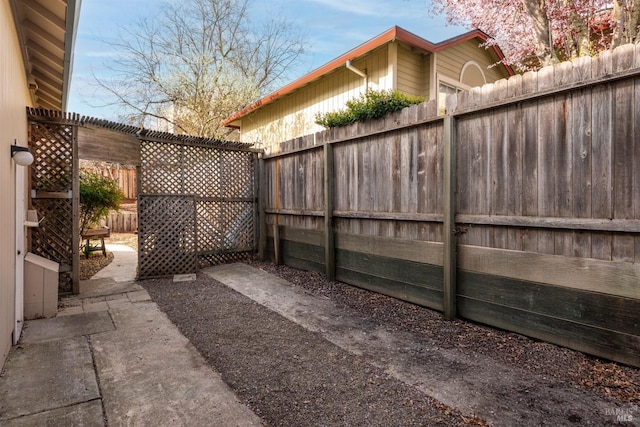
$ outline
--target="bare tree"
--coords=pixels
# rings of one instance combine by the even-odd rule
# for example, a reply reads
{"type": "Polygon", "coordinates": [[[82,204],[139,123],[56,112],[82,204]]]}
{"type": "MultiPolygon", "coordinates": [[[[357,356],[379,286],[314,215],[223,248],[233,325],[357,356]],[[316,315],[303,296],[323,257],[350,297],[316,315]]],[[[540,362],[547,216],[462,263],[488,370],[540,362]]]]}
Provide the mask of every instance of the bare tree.
{"type": "Polygon", "coordinates": [[[273,18],[261,25],[254,25],[249,19],[249,0],[185,0],[177,3],[166,3],[159,15],[143,19],[137,27],[121,31],[119,42],[112,43],[119,53],[107,66],[111,76],[107,79],[94,77],[98,85],[114,97],[112,104],[119,105],[125,113],[121,117],[129,123],[149,127],[158,127],[159,122],[175,132],[200,136],[221,138],[226,136],[229,130],[220,127],[220,121],[244,107],[272,88],[303,52],[303,39],[284,18],[273,18]]]}

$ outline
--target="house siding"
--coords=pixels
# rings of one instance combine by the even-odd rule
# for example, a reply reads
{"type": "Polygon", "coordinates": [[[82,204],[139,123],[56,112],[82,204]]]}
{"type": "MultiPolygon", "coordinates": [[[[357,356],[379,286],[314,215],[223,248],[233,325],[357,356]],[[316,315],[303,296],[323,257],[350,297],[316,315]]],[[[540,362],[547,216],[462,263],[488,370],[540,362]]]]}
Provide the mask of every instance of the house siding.
{"type": "MultiPolygon", "coordinates": [[[[31,104],[25,76],[25,70],[15,26],[9,2],[4,1],[0,6],[0,75],[0,127],[2,134],[0,141],[0,176],[1,199],[0,212],[0,367],[4,364],[5,359],[11,346],[15,312],[15,288],[16,260],[15,231],[16,213],[15,175],[17,167],[19,173],[27,173],[28,169],[15,165],[10,156],[10,146],[16,138],[20,145],[27,144],[27,125],[25,107],[31,104]]],[[[25,205],[22,209],[27,210],[25,205]]]]}
{"type": "Polygon", "coordinates": [[[424,88],[425,70],[425,66],[424,55],[413,51],[410,48],[400,45],[398,49],[398,66],[397,89],[399,91],[411,95],[428,97],[428,86],[426,93],[424,88]]]}
{"type": "MultiPolygon", "coordinates": [[[[423,96],[427,99],[434,99],[438,87],[430,82],[437,73],[458,81],[464,64],[473,60],[482,68],[488,83],[509,76],[503,67],[487,68],[499,60],[494,51],[477,48],[480,40],[474,39],[451,47],[439,53],[433,54],[425,54],[417,51],[401,42],[391,42],[381,46],[366,55],[352,61],[352,65],[361,70],[367,72],[369,88],[373,90],[383,90],[396,89],[407,94],[423,96]],[[435,74],[431,63],[435,63],[435,74]]],[[[259,108],[241,119],[241,130],[240,141],[250,143],[255,143],[257,147],[264,148],[269,152],[281,142],[324,130],[321,126],[315,124],[315,116],[319,113],[334,112],[344,109],[347,101],[352,99],[364,92],[364,79],[344,67],[340,67],[299,89],[259,108]]]]}
{"type": "MultiPolygon", "coordinates": [[[[330,73],[294,92],[266,105],[255,112],[242,119],[241,142],[257,143],[261,147],[269,147],[282,141],[324,130],[324,128],[314,123],[316,114],[336,111],[344,109],[347,101],[357,97],[365,91],[364,79],[351,71],[344,67],[330,73]]],[[[388,53],[386,46],[377,49],[365,56],[353,61],[352,65],[361,70],[367,72],[369,87],[375,90],[385,90],[393,88],[391,78],[387,75],[388,53]]]]}
{"type": "Polygon", "coordinates": [[[488,49],[478,48],[480,41],[476,39],[472,39],[463,43],[456,45],[437,53],[436,64],[436,72],[440,75],[459,81],[463,65],[469,61],[476,61],[484,73],[488,83],[490,83],[509,76],[504,67],[490,67],[500,60],[493,50],[488,49]]]}

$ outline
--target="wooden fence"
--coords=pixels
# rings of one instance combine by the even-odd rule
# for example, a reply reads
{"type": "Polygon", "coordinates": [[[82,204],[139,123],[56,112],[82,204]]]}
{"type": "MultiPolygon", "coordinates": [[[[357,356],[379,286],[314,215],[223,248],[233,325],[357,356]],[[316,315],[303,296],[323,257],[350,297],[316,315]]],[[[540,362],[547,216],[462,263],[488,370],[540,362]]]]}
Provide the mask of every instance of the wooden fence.
{"type": "Polygon", "coordinates": [[[384,119],[331,130],[280,144],[280,153],[265,156],[260,165],[261,197],[260,252],[292,266],[326,272],[329,277],[443,311],[448,318],[459,316],[640,367],[640,134],[640,46],[628,45],[592,58],[586,58],[518,76],[448,98],[448,116],[438,116],[434,101],[409,108],[384,119]]]}
{"type": "Polygon", "coordinates": [[[80,166],[83,169],[87,169],[99,174],[100,174],[113,180],[117,180],[118,186],[123,193],[126,200],[135,200],[137,197],[137,172],[135,167],[122,167],[121,165],[109,162],[99,161],[92,161],[82,160],[80,166]]]}
{"type": "Polygon", "coordinates": [[[118,185],[125,195],[125,199],[134,200],[137,198],[137,192],[136,169],[119,169],[115,175],[118,180],[118,185]]]}
{"type": "Polygon", "coordinates": [[[122,233],[130,233],[137,232],[138,226],[138,214],[135,212],[110,212],[106,218],[100,222],[99,226],[108,226],[111,232],[122,233]]]}

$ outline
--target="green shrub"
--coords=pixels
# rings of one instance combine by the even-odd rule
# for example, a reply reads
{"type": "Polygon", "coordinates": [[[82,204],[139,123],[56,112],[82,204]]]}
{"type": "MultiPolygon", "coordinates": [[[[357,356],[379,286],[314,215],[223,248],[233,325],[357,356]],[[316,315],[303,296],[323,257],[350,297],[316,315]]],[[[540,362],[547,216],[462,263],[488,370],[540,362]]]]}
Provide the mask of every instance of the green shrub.
{"type": "Polygon", "coordinates": [[[124,197],[123,193],[119,188],[116,180],[112,180],[99,174],[85,171],[80,173],[80,234],[83,234],[89,227],[96,226],[101,219],[106,218],[111,209],[118,210],[124,197]]]}
{"type": "Polygon", "coordinates": [[[369,91],[346,103],[347,109],[336,112],[322,113],[318,113],[315,118],[315,123],[327,128],[339,127],[348,125],[358,121],[362,121],[380,118],[391,112],[398,111],[408,106],[424,102],[424,98],[416,96],[406,95],[395,90],[393,91],[369,91]]]}

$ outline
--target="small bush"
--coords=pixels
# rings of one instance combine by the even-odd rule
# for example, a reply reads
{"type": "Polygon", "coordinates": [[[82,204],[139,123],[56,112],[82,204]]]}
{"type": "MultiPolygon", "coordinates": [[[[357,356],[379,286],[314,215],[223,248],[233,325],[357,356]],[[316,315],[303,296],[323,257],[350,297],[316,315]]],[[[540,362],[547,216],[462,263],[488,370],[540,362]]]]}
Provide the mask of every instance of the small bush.
{"type": "Polygon", "coordinates": [[[370,91],[365,94],[361,94],[358,98],[351,100],[346,103],[347,109],[336,112],[323,113],[318,113],[315,118],[315,123],[327,128],[339,127],[348,125],[358,121],[362,121],[380,118],[391,112],[398,111],[408,106],[424,102],[424,98],[416,96],[407,95],[394,90],[395,91],[370,91]]]}
{"type": "Polygon", "coordinates": [[[80,175],[80,234],[83,234],[90,226],[96,226],[99,221],[107,216],[110,209],[118,210],[124,197],[123,193],[119,188],[117,182],[99,174],[84,171],[80,175]]]}

